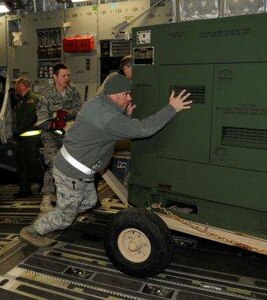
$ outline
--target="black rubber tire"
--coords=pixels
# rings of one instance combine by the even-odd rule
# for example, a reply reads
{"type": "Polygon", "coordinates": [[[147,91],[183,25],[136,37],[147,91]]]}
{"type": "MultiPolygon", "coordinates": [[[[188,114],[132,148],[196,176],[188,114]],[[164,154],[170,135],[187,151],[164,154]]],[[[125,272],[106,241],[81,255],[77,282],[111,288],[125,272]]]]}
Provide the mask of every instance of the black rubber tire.
{"type": "Polygon", "coordinates": [[[169,229],[162,219],[152,212],[145,209],[137,208],[129,208],[121,211],[115,214],[107,226],[104,241],[104,246],[106,253],[110,260],[117,269],[129,275],[141,278],[151,277],[156,275],[166,269],[172,259],[173,253],[174,245],[171,233],[169,229]],[[134,228],[142,232],[148,239],[150,243],[151,249],[150,255],[145,261],[137,263],[129,260],[122,254],[118,246],[118,238],[121,232],[128,228],[134,228]]]}

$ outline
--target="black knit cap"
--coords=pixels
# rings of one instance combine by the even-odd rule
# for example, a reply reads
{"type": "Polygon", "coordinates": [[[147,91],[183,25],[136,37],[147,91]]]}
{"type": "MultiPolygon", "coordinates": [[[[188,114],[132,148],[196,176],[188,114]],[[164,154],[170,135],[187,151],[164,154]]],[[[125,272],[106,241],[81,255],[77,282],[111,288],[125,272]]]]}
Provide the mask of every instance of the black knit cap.
{"type": "Polygon", "coordinates": [[[119,72],[115,72],[108,75],[108,76],[105,80],[101,86],[99,91],[107,95],[115,94],[130,91],[132,91],[133,87],[131,81],[127,79],[124,75],[117,73],[119,72]]]}

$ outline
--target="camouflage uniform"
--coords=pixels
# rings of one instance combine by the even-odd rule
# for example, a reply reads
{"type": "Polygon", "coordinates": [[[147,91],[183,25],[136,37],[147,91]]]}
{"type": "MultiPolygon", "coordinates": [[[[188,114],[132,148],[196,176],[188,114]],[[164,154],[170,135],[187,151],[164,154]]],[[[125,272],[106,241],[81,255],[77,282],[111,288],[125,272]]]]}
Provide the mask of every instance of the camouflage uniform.
{"type": "MultiPolygon", "coordinates": [[[[65,228],[73,222],[77,214],[94,206],[97,200],[93,179],[94,173],[106,168],[113,153],[117,141],[126,138],[140,138],[149,136],[155,133],[170,121],[176,114],[175,109],[169,104],[154,115],[142,120],[134,119],[124,114],[125,109],[112,102],[110,97],[102,93],[100,95],[86,102],[80,111],[74,124],[66,134],[64,141],[64,147],[56,154],[54,170],[53,174],[57,188],[57,206],[51,211],[36,221],[33,226],[35,231],[40,235],[44,235],[52,231],[65,228]],[[68,153],[80,163],[91,170],[93,174],[89,175],[73,165],[64,157],[62,149],[66,149],[68,153]]],[[[128,85],[126,90],[130,90],[132,86],[126,76],[118,75],[128,85]]],[[[101,90],[105,91],[105,87],[101,90]]]]}
{"type": "MultiPolygon", "coordinates": [[[[62,95],[56,91],[55,86],[50,86],[42,92],[42,94],[37,106],[37,112],[38,122],[53,119],[57,110],[65,110],[69,112],[68,118],[75,117],[77,113],[81,106],[80,97],[79,93],[74,85],[70,84],[65,91],[65,95],[62,95]]],[[[48,126],[49,122],[45,122],[39,126],[42,130],[42,139],[44,147],[44,158],[47,169],[44,178],[44,183],[42,191],[43,195],[55,194],[55,190],[56,190],[52,174],[54,156],[61,147],[63,137],[53,132],[48,132],[48,126]]]]}
{"type": "Polygon", "coordinates": [[[65,228],[71,225],[78,213],[85,211],[91,208],[96,205],[97,199],[97,195],[94,184],[94,175],[85,179],[72,178],[63,174],[54,167],[53,174],[57,188],[57,205],[54,209],[43,216],[37,219],[33,225],[35,229],[39,234],[44,235],[52,231],[65,228]]]}
{"type": "Polygon", "coordinates": [[[33,93],[29,91],[19,100],[16,106],[16,118],[17,128],[13,136],[17,139],[17,171],[20,190],[22,192],[27,192],[31,191],[31,182],[33,181],[37,182],[42,185],[43,175],[43,170],[40,161],[39,147],[40,143],[40,135],[24,137],[21,137],[20,134],[28,131],[33,130],[33,126],[36,122],[37,118],[36,113],[36,105],[38,101],[38,97],[33,93]]]}
{"type": "Polygon", "coordinates": [[[52,211],[37,219],[32,226],[24,227],[20,233],[21,237],[34,245],[41,247],[51,244],[44,235],[52,231],[65,228],[71,224],[79,212],[82,212],[94,206],[97,200],[97,196],[93,181],[95,172],[106,169],[118,140],[129,138],[144,138],[153,135],[167,124],[176,114],[176,110],[172,105],[168,104],[152,116],[142,120],[132,118],[125,113],[125,108],[115,103],[109,95],[130,91],[132,90],[132,84],[126,77],[116,73],[111,73],[103,84],[100,94],[90,101],[87,101],[79,113],[74,124],[66,134],[64,141],[64,147],[56,154],[53,174],[57,188],[57,205],[52,211]]]}

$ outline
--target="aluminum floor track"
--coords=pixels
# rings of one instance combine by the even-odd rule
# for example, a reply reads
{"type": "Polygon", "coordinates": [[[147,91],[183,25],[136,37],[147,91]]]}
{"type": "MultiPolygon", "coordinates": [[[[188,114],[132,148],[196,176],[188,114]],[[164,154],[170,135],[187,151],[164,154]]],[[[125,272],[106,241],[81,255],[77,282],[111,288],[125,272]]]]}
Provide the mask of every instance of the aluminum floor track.
{"type": "Polygon", "coordinates": [[[164,299],[199,300],[226,299],[267,299],[267,257],[250,253],[242,250],[187,236],[174,235],[176,249],[174,257],[168,269],[155,277],[142,280],[127,276],[115,269],[106,256],[102,246],[103,233],[110,215],[100,210],[95,210],[82,217],[70,228],[62,232],[58,232],[51,234],[55,241],[51,247],[43,249],[38,249],[18,239],[18,233],[22,227],[31,223],[36,217],[39,212],[40,195],[36,194],[30,198],[13,200],[10,196],[17,188],[13,185],[0,185],[0,300],[46,299],[50,300],[77,299],[164,299]]]}

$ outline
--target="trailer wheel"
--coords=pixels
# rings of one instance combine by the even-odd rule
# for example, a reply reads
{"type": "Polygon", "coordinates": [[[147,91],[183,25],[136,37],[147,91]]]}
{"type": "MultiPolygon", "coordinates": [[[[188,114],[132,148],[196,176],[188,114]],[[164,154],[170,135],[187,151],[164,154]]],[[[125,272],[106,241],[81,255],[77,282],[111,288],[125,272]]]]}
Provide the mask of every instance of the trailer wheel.
{"type": "Polygon", "coordinates": [[[108,225],[104,241],[104,245],[107,255],[116,268],[125,273],[132,276],[143,278],[154,276],[163,271],[170,263],[173,253],[173,240],[169,229],[165,223],[155,214],[145,209],[133,208],[129,208],[121,211],[115,214],[108,225]]]}

